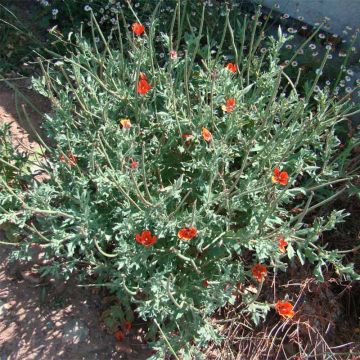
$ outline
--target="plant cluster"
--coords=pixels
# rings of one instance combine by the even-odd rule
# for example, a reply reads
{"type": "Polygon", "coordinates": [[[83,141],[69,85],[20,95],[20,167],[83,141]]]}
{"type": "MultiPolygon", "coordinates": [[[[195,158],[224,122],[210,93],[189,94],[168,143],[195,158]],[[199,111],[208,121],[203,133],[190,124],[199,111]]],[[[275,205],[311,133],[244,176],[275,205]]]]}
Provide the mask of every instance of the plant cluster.
{"type": "MultiPolygon", "coordinates": [[[[197,351],[212,341],[221,341],[213,316],[220,307],[239,302],[239,313],[248,314],[256,324],[272,309],[286,319],[297,315],[291,294],[286,298],[262,297],[274,273],[287,271],[290,262],[311,263],[317,279],[321,282],[323,268],[331,266],[346,279],[360,279],[350,264],[343,264],[342,255],[319,244],[322,233],[331,229],[347,215],[342,209],[307,221],[307,215],[331,202],[346,191],[354,177],[346,175],[339,164],[340,143],[334,128],[354,110],[348,97],[338,100],[331,96],[329,89],[314,91],[322,72],[317,74],[304,95],[300,93],[280,62],[279,53],[287,41],[280,28],[276,39],[272,36],[266,39],[269,45],[267,53],[257,53],[259,45],[254,35],[245,50],[243,41],[235,41],[234,26],[227,11],[218,48],[212,52],[212,39],[204,34],[205,5],[196,31],[184,33],[182,8],[178,6],[174,9],[168,32],[159,32],[157,28],[157,8],[148,20],[149,26],[141,23],[134,11],[132,27],[117,24],[118,43],[107,40],[91,10],[92,43],[77,34],[74,50],[60,61],[43,63],[44,76],[34,80],[34,87],[52,102],[53,112],[45,116],[45,131],[57,146],[50,148],[43,142],[46,154],[40,165],[49,174],[45,181],[30,181],[25,192],[13,186],[1,175],[0,223],[11,222],[17,225],[27,237],[14,252],[14,257],[25,258],[29,242],[36,243],[55,260],[41,268],[42,273],[69,277],[75,271],[83,282],[93,281],[95,286],[106,286],[119,297],[121,304],[115,315],[129,328],[131,308],[142,318],[149,321],[149,337],[158,351],[154,358],[163,358],[165,353],[190,358],[202,355],[197,351]],[[224,41],[231,43],[233,60],[222,61],[224,41]],[[162,57],[155,42],[156,37],[161,38],[162,57]],[[5,208],[6,199],[11,199],[13,207],[5,208]],[[255,286],[256,292],[248,291],[255,286]]],[[[118,328],[116,338],[123,338],[123,332],[118,328]]],[[[252,21],[253,30],[257,27],[257,18],[252,21]]]]}

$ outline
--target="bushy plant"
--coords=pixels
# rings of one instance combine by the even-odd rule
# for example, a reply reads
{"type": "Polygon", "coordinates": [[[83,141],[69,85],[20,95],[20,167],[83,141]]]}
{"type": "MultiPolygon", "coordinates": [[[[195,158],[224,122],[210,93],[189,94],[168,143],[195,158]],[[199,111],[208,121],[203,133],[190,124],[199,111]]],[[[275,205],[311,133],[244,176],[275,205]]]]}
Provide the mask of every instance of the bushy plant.
{"type": "Polygon", "coordinates": [[[289,262],[313,263],[315,276],[321,281],[323,268],[332,265],[342,277],[360,279],[349,264],[343,266],[339,252],[326,250],[318,241],[323,232],[331,229],[347,215],[341,210],[307,221],[306,215],[327,204],[345,191],[353,178],[343,173],[337,160],[340,143],[335,134],[335,126],[353,111],[349,99],[335,100],[326,89],[313,93],[322,72],[317,74],[307,94],[300,94],[279,63],[279,51],[287,40],[279,29],[278,38],[268,37],[270,46],[266,55],[255,52],[255,37],[247,50],[235,41],[232,24],[226,15],[222,36],[232,43],[234,60],[230,63],[220,61],[221,44],[216,53],[211,53],[211,40],[202,33],[205,14],[205,5],[197,32],[182,34],[181,17],[176,8],[169,33],[157,33],[155,11],[147,28],[137,22],[135,12],[132,30],[118,26],[120,43],[110,45],[92,16],[94,36],[101,39],[102,45],[77,36],[76,49],[61,61],[43,64],[44,76],[34,80],[34,87],[53,102],[53,113],[45,116],[46,133],[57,145],[47,149],[46,163],[42,164],[50,177],[41,183],[31,182],[25,192],[2,185],[0,202],[10,195],[16,206],[10,211],[1,211],[1,221],[14,221],[29,237],[13,256],[24,257],[28,243],[38,243],[55,260],[41,269],[43,273],[69,277],[75,270],[86,283],[91,275],[96,286],[106,286],[120,298],[123,310],[113,315],[127,322],[133,308],[142,319],[149,320],[149,336],[158,352],[153,358],[163,358],[165,353],[188,358],[202,356],[196,351],[211,341],[220,341],[212,315],[226,304],[241,300],[239,312],[248,313],[256,324],[274,307],[283,317],[294,317],[293,303],[263,295],[272,273],[287,271],[289,262]],[[153,45],[155,36],[160,36],[167,56],[161,58],[153,45]],[[174,37],[184,40],[184,48],[177,48],[174,37]],[[249,291],[254,284],[258,292],[249,291]]]}

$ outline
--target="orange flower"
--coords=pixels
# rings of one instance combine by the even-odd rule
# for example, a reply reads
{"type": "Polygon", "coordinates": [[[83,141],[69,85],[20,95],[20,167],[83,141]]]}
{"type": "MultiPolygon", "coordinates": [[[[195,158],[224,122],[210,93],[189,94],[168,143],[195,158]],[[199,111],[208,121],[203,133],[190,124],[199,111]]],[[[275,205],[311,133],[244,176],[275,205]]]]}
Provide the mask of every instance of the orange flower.
{"type": "Polygon", "coordinates": [[[290,302],[286,301],[279,300],[275,305],[275,308],[279,315],[280,315],[285,318],[292,318],[295,314],[295,312],[293,310],[293,306],[290,302]]]}
{"type": "Polygon", "coordinates": [[[272,181],[273,183],[277,183],[281,185],[286,186],[288,183],[288,179],[289,177],[287,172],[286,171],[282,171],[282,173],[279,168],[275,168],[273,172],[272,181]]]}
{"type": "Polygon", "coordinates": [[[139,36],[143,34],[145,29],[145,27],[141,24],[137,22],[132,24],[132,30],[135,35],[139,36]]]}
{"type": "Polygon", "coordinates": [[[212,137],[213,138],[211,133],[207,128],[203,127],[202,130],[202,135],[205,141],[209,142],[212,141],[212,137]]]}
{"type": "Polygon", "coordinates": [[[236,73],[237,71],[237,65],[232,63],[228,63],[225,67],[225,68],[233,73],[236,73]]]}
{"type": "Polygon", "coordinates": [[[178,237],[183,240],[187,240],[186,241],[190,240],[195,237],[196,237],[197,233],[197,229],[195,227],[191,227],[189,228],[182,228],[178,233],[178,237]]]}
{"type": "Polygon", "coordinates": [[[286,248],[284,248],[288,245],[288,241],[287,243],[286,240],[282,237],[281,236],[278,240],[278,247],[280,252],[284,254],[286,253],[286,248]]]}
{"type": "Polygon", "coordinates": [[[60,157],[60,161],[66,163],[72,167],[76,166],[77,162],[77,157],[74,155],[73,155],[71,151],[68,151],[67,154],[67,158],[62,154],[60,157]]]}
{"type": "Polygon", "coordinates": [[[233,111],[236,104],[236,100],[233,98],[228,98],[230,99],[226,100],[226,104],[224,105],[222,105],[222,110],[225,112],[231,112],[233,111]]]}
{"type": "Polygon", "coordinates": [[[120,120],[120,124],[122,125],[123,129],[130,129],[132,126],[130,119],[125,118],[120,120]]]}
{"type": "Polygon", "coordinates": [[[267,275],[267,270],[265,266],[261,264],[257,264],[252,268],[251,272],[252,271],[253,276],[258,282],[262,282],[267,275]]]}
{"type": "Polygon", "coordinates": [[[147,230],[145,230],[140,234],[136,234],[135,240],[140,244],[144,245],[145,247],[149,247],[156,243],[157,238],[156,236],[152,236],[151,232],[147,230]]]}
{"type": "Polygon", "coordinates": [[[125,319],[124,326],[124,327],[126,331],[130,331],[132,327],[132,323],[130,321],[126,320],[125,319]]]}
{"type": "Polygon", "coordinates": [[[114,334],[115,338],[119,341],[122,341],[125,337],[124,333],[120,330],[116,331],[114,334]]]}
{"type": "Polygon", "coordinates": [[[140,79],[137,84],[137,93],[143,95],[150,91],[152,87],[151,86],[147,81],[145,78],[140,78],[140,79]]]}
{"type": "Polygon", "coordinates": [[[130,165],[131,169],[136,169],[137,168],[139,163],[137,161],[133,160],[132,161],[130,165]]]}

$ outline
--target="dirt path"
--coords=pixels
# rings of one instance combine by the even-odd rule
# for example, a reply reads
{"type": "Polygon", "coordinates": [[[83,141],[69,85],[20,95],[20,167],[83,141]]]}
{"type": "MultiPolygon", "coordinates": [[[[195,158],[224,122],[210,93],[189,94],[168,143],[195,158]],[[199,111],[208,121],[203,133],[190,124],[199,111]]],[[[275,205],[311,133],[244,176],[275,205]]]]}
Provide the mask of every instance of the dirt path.
{"type": "MultiPolygon", "coordinates": [[[[107,307],[102,296],[84,288],[76,286],[75,282],[63,283],[48,278],[45,282],[32,275],[33,263],[9,262],[10,247],[0,244],[0,360],[56,360],[99,359],[103,360],[120,359],[132,359],[137,360],[146,359],[151,354],[144,344],[140,342],[137,327],[133,328],[123,341],[117,341],[112,334],[107,333],[104,325],[101,321],[101,314],[107,307]]],[[[15,92],[0,84],[0,121],[10,124],[14,142],[21,151],[37,146],[36,139],[27,123],[19,120],[17,109],[23,103],[36,131],[41,132],[41,116],[32,110],[23,99],[18,98],[18,107],[16,107],[15,92]]],[[[27,82],[22,82],[19,87],[39,109],[44,112],[49,111],[49,103],[43,98],[27,89],[27,82]]],[[[0,241],[6,240],[4,231],[0,229],[0,241]]]]}
{"type": "MultiPolygon", "coordinates": [[[[15,146],[20,146],[24,151],[27,148],[33,148],[38,145],[36,144],[37,138],[31,127],[26,119],[25,111],[28,116],[35,131],[41,134],[42,133],[41,126],[41,115],[36,112],[27,102],[26,100],[7,87],[4,83],[0,83],[0,123],[6,123],[10,125],[15,146]]],[[[29,89],[30,83],[29,78],[24,80],[11,82],[21,90],[21,92],[40,112],[45,113],[50,111],[50,105],[46,98],[40,96],[29,89]]]]}

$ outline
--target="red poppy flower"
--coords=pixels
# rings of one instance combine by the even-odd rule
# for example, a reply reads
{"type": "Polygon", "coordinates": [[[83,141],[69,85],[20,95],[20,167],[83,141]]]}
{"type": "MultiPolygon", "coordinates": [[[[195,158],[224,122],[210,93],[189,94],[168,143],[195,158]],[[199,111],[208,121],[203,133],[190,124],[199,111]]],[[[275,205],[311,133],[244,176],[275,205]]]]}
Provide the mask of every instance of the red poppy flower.
{"type": "Polygon", "coordinates": [[[225,68],[233,73],[236,73],[237,71],[237,65],[232,63],[228,63],[225,67],[225,68]]]}
{"type": "Polygon", "coordinates": [[[137,84],[137,93],[143,95],[150,91],[152,87],[151,86],[147,81],[146,79],[141,79],[141,77],[137,84]]]}
{"type": "Polygon", "coordinates": [[[145,247],[149,247],[156,243],[157,238],[156,236],[152,236],[151,232],[147,230],[145,230],[140,234],[136,234],[135,240],[140,244],[144,245],[145,247]]]}
{"type": "Polygon", "coordinates": [[[279,315],[280,315],[285,318],[292,318],[295,314],[295,312],[293,310],[293,306],[290,302],[286,301],[279,300],[275,305],[275,308],[279,315]]]}
{"type": "Polygon", "coordinates": [[[261,264],[257,264],[252,268],[251,272],[252,271],[253,276],[258,282],[262,282],[267,275],[267,270],[265,266],[261,264]]]}
{"type": "Polygon", "coordinates": [[[120,330],[116,331],[114,334],[115,338],[119,341],[122,341],[125,337],[124,333],[120,330]]]}
{"type": "Polygon", "coordinates": [[[204,287],[208,287],[209,285],[209,283],[207,279],[205,279],[202,283],[204,287]]]}
{"type": "Polygon", "coordinates": [[[123,129],[130,129],[132,126],[130,119],[121,119],[120,122],[121,126],[122,124],[123,129]]]}
{"type": "Polygon", "coordinates": [[[234,109],[236,104],[236,100],[234,98],[230,98],[226,100],[226,104],[224,105],[222,105],[222,110],[225,112],[232,112],[234,109]]]}
{"type": "Polygon", "coordinates": [[[132,24],[132,30],[135,35],[139,36],[143,34],[145,29],[145,27],[141,24],[137,22],[132,24]]]}
{"type": "Polygon", "coordinates": [[[209,142],[212,141],[212,137],[213,138],[211,133],[207,128],[203,127],[202,130],[202,135],[205,141],[209,142]]]}
{"type": "Polygon", "coordinates": [[[197,230],[195,227],[192,227],[188,228],[183,228],[178,232],[178,236],[180,239],[188,241],[195,237],[197,234],[197,230]]]}
{"type": "Polygon", "coordinates": [[[277,183],[281,185],[285,186],[288,184],[288,180],[289,176],[287,172],[286,171],[282,171],[282,173],[279,168],[275,168],[273,172],[272,181],[273,183],[277,183]]]}
{"type": "Polygon", "coordinates": [[[281,236],[278,240],[278,247],[280,252],[284,254],[286,253],[286,248],[285,248],[288,244],[288,242],[282,237],[281,236]]]}
{"type": "Polygon", "coordinates": [[[132,327],[132,323],[130,321],[126,320],[125,320],[123,325],[126,331],[130,331],[132,327]]]}
{"type": "Polygon", "coordinates": [[[77,162],[77,157],[74,155],[73,155],[71,151],[68,151],[67,154],[67,158],[62,154],[60,157],[60,161],[66,163],[72,167],[76,166],[77,162]]]}
{"type": "Polygon", "coordinates": [[[134,160],[133,160],[130,165],[131,169],[136,169],[138,166],[139,162],[138,162],[134,160]]]}

